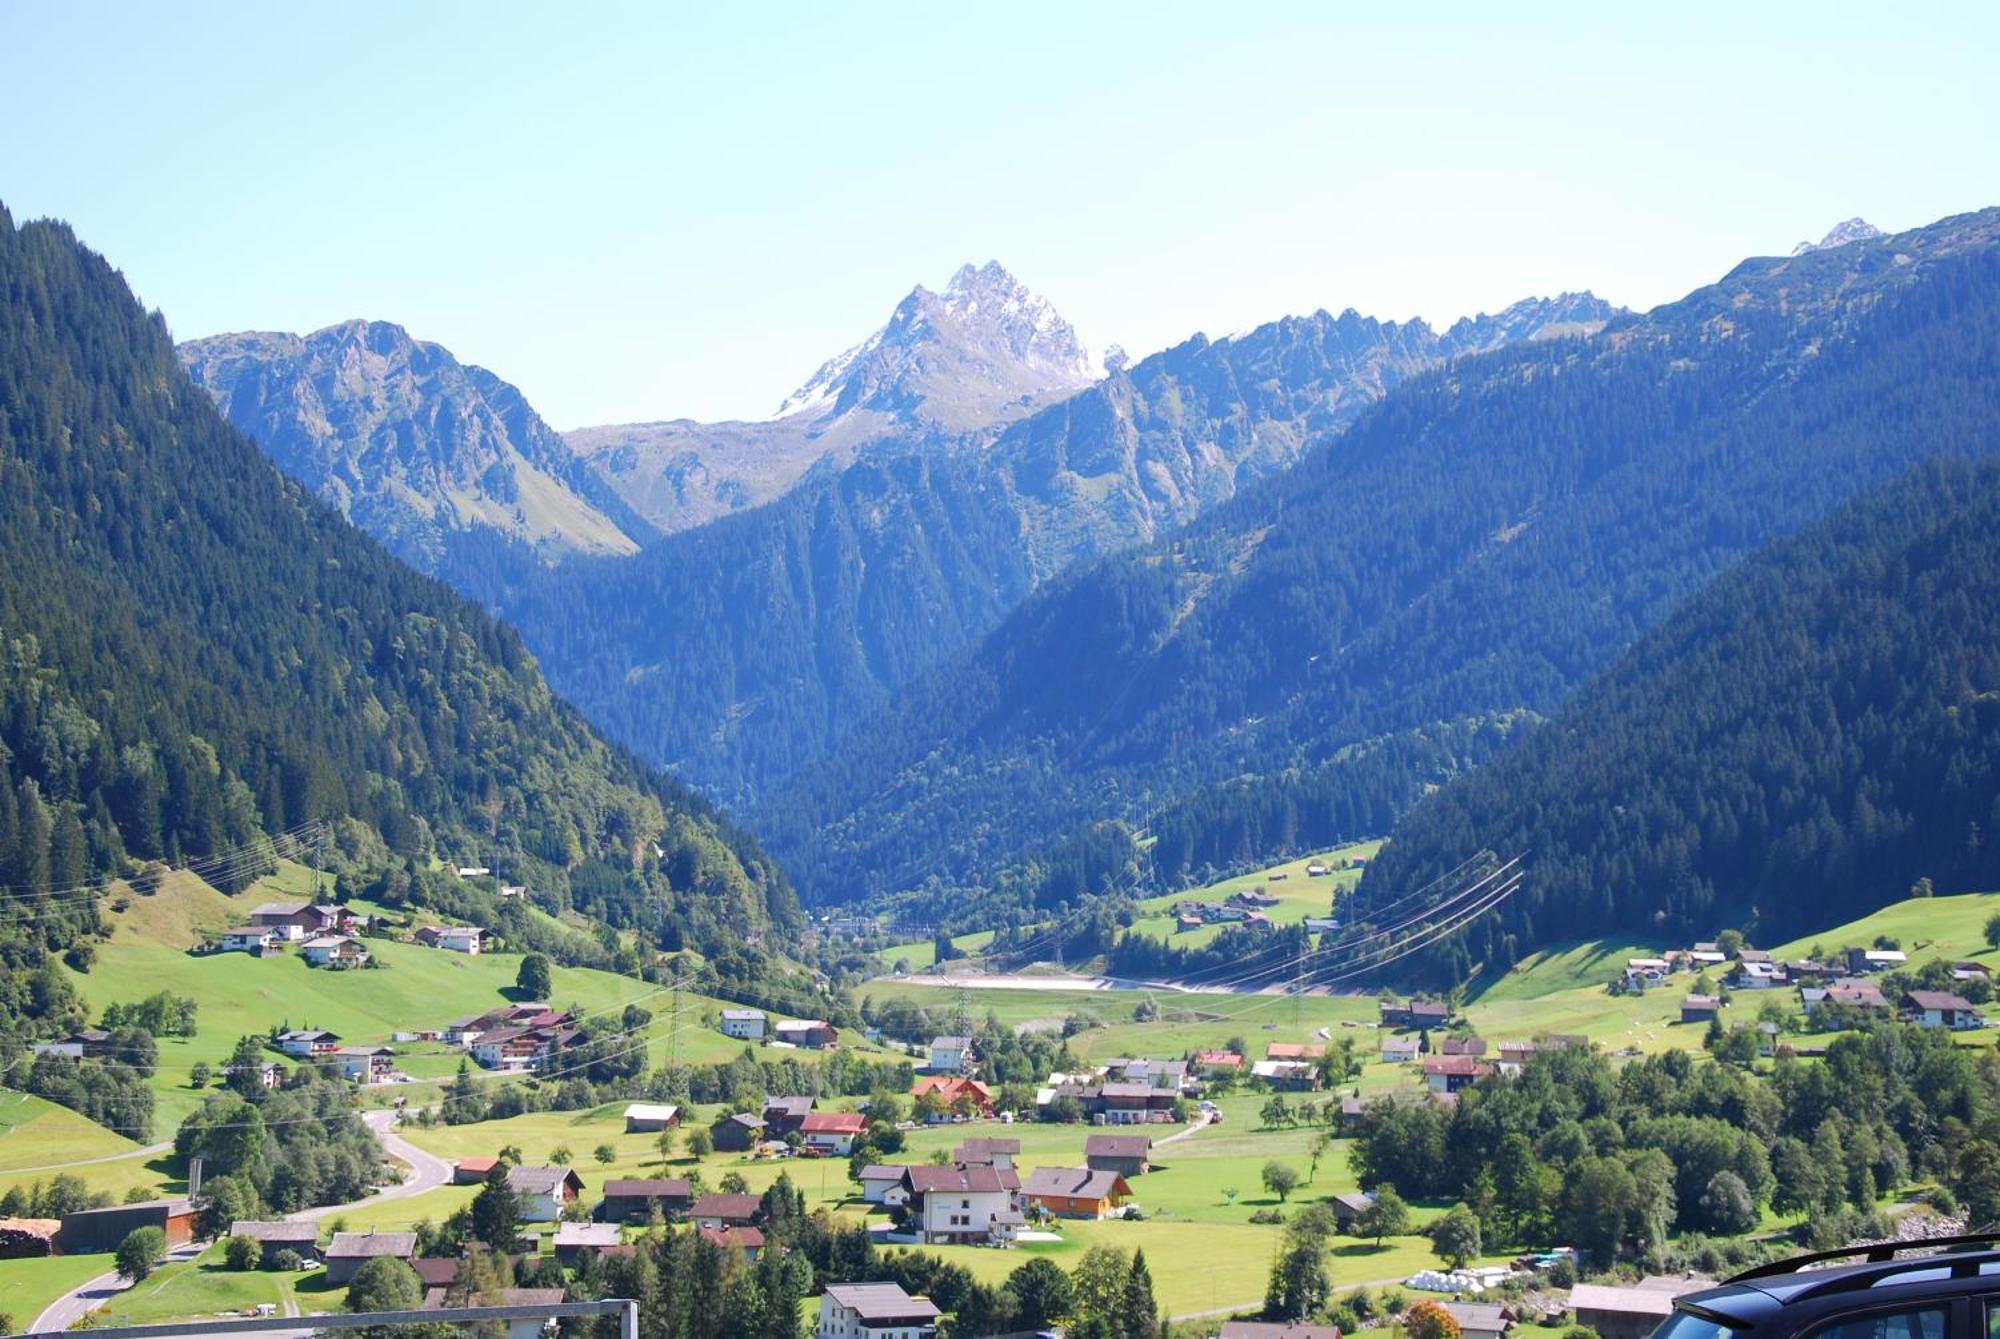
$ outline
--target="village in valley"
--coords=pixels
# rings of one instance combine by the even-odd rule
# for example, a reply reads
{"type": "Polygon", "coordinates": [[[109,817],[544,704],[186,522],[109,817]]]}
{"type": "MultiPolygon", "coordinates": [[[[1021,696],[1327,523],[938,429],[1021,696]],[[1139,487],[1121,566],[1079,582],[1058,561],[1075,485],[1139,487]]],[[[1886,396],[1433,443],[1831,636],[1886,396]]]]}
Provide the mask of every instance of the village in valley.
{"type": "MultiPolygon", "coordinates": [[[[383,1150],[375,1190],[296,1210],[276,1202],[228,1215],[236,1179],[212,1137],[140,1146],[55,1105],[18,1095],[0,1146],[0,1304],[20,1327],[83,1316],[77,1287],[118,1271],[127,1239],[157,1228],[162,1255],[143,1289],[110,1289],[92,1322],[334,1310],[396,1260],[421,1283],[420,1306],[441,1306],[474,1290],[526,1303],[604,1293],[649,1238],[691,1232],[723,1274],[798,1254],[796,1306],[820,1336],[925,1334],[983,1306],[1053,1323],[1039,1289],[1110,1268],[1137,1279],[1178,1334],[1313,1336],[1332,1328],[1266,1329],[1274,1258],[1307,1242],[1349,1329],[1401,1329],[1409,1308],[1430,1302],[1465,1335],[1534,1334],[1582,1324],[1604,1339],[1639,1339],[1704,1272],[1638,1273],[1558,1235],[1504,1250],[1453,1228],[1465,1206],[1388,1186],[1364,1153],[1373,1128],[1412,1107],[1440,1115],[1571,1053],[1617,1064],[1685,1063],[1754,1072],[1821,1060],[1830,1041],[1894,1021],[1985,1048],[1989,898],[1932,899],[1937,940],[1904,940],[1898,908],[1809,944],[1756,949],[1739,934],[1655,951],[1594,944],[1546,954],[1452,996],[1177,988],[1040,969],[1039,980],[913,972],[914,946],[877,946],[855,1026],[548,963],[482,927],[312,896],[320,881],[291,868],[230,898],[181,876],[153,896],[129,901],[96,969],[78,979],[106,1022],[35,1046],[36,1055],[86,1071],[127,1054],[130,981],[170,979],[165,1010],[190,1022],[154,1038],[150,1085],[167,1122],[198,1121],[209,1082],[253,1108],[308,1096],[364,1113],[383,1150]],[[585,1078],[633,1051],[625,1077],[585,1078]]],[[[1173,919],[1165,934],[1278,921],[1330,934],[1372,843],[1254,873],[1137,911],[1173,919]]]]}

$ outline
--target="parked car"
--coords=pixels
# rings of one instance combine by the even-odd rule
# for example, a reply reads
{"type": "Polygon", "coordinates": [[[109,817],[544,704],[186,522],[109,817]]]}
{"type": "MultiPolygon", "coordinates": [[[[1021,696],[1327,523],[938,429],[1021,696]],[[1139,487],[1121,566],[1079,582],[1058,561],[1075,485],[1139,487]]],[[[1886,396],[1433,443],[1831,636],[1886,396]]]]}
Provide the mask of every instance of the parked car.
{"type": "Polygon", "coordinates": [[[1798,1256],[1739,1273],[1718,1286],[1676,1297],[1672,1314],[1653,1332],[1653,1339],[1852,1339],[1953,1339],[1989,1333],[1989,1315],[2000,1315],[2000,1236],[1979,1235],[1906,1242],[1888,1242],[1798,1256]],[[1942,1252],[1903,1257],[1909,1251],[1942,1252]]]}

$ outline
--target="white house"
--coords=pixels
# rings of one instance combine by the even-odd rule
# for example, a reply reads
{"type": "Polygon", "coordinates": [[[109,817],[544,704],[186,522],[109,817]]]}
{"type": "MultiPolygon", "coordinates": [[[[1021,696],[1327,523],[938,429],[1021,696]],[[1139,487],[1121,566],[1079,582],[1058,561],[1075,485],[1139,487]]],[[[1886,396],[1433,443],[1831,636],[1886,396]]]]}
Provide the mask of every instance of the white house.
{"type": "Polygon", "coordinates": [[[343,1078],[364,1085],[385,1082],[393,1075],[395,1051],[391,1047],[378,1045],[342,1047],[332,1052],[339,1066],[343,1078]]]}
{"type": "Polygon", "coordinates": [[[764,1038],[767,1027],[767,1016],[762,1010],[747,1009],[725,1009],[721,1014],[720,1031],[725,1035],[733,1038],[756,1041],[764,1038]]]}
{"type": "Polygon", "coordinates": [[[805,1145],[822,1153],[835,1156],[846,1156],[851,1154],[855,1143],[866,1128],[866,1117],[858,1113],[812,1112],[804,1116],[798,1128],[805,1145]]]}
{"type": "Polygon", "coordinates": [[[1011,1220],[1017,1207],[1018,1177],[999,1169],[975,1164],[966,1167],[920,1165],[905,1168],[903,1185],[908,1194],[912,1223],[926,1244],[974,1244],[996,1239],[1012,1240],[1011,1220]]]}
{"type": "Polygon", "coordinates": [[[1913,990],[1906,993],[1905,1005],[1908,1015],[1923,1027],[1964,1030],[1981,1027],[1984,1021],[1974,1005],[1963,997],[1954,993],[1922,990],[1913,990]]]}
{"type": "Polygon", "coordinates": [[[475,955],[480,952],[484,931],[478,927],[466,926],[447,926],[440,929],[437,935],[437,947],[443,950],[475,955]]]}
{"type": "Polygon", "coordinates": [[[908,1196],[901,1185],[908,1167],[902,1165],[872,1164],[861,1169],[859,1177],[864,1203],[894,1206],[906,1202],[908,1196]]]}
{"type": "Polygon", "coordinates": [[[369,960],[369,954],[359,941],[349,936],[320,936],[307,940],[301,947],[301,954],[312,966],[331,967],[351,967],[363,965],[369,960]]]}
{"type": "Polygon", "coordinates": [[[908,1296],[899,1285],[889,1283],[829,1284],[822,1299],[817,1334],[819,1339],[932,1339],[940,1311],[928,1298],[908,1296]]]}
{"type": "Polygon", "coordinates": [[[284,937],[279,930],[269,927],[239,927],[226,930],[220,941],[223,951],[243,951],[258,954],[279,949],[284,937]]]}
{"type": "Polygon", "coordinates": [[[316,1029],[296,1029],[280,1033],[276,1039],[275,1045],[285,1055],[302,1058],[331,1053],[341,1043],[339,1035],[328,1031],[316,1029]]]}
{"type": "Polygon", "coordinates": [[[522,1219],[529,1222],[554,1222],[560,1219],[564,1207],[576,1200],[584,1187],[581,1177],[575,1171],[562,1167],[528,1167],[514,1166],[507,1172],[507,1184],[521,1196],[522,1219]]]}
{"type": "Polygon", "coordinates": [[[1739,961],[1733,980],[1734,988],[1749,990],[1769,989],[1785,984],[1785,978],[1780,968],[1772,962],[1739,961]]]}
{"type": "Polygon", "coordinates": [[[969,1060],[972,1045],[970,1037],[958,1036],[938,1036],[930,1043],[928,1069],[935,1073],[959,1073],[969,1060]]]}

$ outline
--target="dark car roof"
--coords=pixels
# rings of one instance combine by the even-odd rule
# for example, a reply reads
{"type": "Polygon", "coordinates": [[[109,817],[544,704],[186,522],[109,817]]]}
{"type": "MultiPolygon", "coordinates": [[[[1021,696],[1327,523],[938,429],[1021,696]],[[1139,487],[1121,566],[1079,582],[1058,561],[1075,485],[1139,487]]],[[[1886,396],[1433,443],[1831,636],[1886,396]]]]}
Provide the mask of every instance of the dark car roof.
{"type": "Polygon", "coordinates": [[[2000,1250],[1991,1249],[1993,1238],[1977,1237],[1879,1244],[1804,1256],[1747,1271],[1716,1287],[1685,1294],[1675,1300],[1676,1312],[1720,1321],[1738,1330],[1792,1335],[1846,1314],[2000,1289],[2000,1250]],[[1897,1255],[1905,1251],[1926,1251],[1920,1255],[1897,1255]],[[1854,1263],[1833,1262],[1865,1257],[1854,1263]]]}

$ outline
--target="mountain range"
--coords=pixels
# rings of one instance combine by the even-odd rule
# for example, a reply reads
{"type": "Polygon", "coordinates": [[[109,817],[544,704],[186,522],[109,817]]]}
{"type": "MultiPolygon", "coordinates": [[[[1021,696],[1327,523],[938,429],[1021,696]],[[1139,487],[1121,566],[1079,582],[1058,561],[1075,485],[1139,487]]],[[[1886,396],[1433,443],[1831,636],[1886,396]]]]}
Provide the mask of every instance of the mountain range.
{"type": "MultiPolygon", "coordinates": [[[[773,423],[675,426],[769,463],[785,458],[770,433],[789,433],[818,453],[815,466],[767,505],[659,539],[634,558],[575,557],[558,565],[530,561],[517,541],[435,570],[519,625],[559,688],[629,746],[736,805],[749,808],[775,784],[836,746],[850,727],[911,677],[992,629],[1025,594],[1072,564],[1149,540],[1232,495],[1242,483],[1290,468],[1305,449],[1412,375],[1451,359],[1519,343],[1590,333],[1617,313],[1588,293],[1526,302],[1446,329],[1320,311],[1213,342],[1203,336],[1092,380],[1082,344],[1051,306],[993,264],[960,269],[942,295],[916,288],[880,332],[821,368],[773,423]]],[[[631,441],[590,454],[600,478],[642,512],[669,521],[648,498],[662,475],[624,452],[631,441]]],[[[300,413],[301,398],[231,395],[221,404],[250,433],[296,438],[308,425],[270,423],[300,413]]]]}
{"type": "MultiPolygon", "coordinates": [[[[561,444],[652,533],[621,523],[638,552],[533,546],[519,533],[443,575],[518,626],[555,686],[615,738],[725,801],[772,844],[814,902],[929,889],[962,908],[981,887],[1024,888],[1059,848],[1071,892],[1136,862],[1163,885],[1395,824],[1409,806],[1539,735],[1536,725],[1744,557],[1925,460],[1986,452],[1997,414],[1987,376],[1998,216],[1989,210],[1890,237],[1855,219],[1788,257],[1753,259],[1684,299],[1638,316],[1583,293],[1530,301],[1444,329],[1323,311],[1094,368],[1069,325],[997,265],[961,269],[941,295],[916,288],[879,332],[827,363],[765,423],[586,429],[561,444]],[[659,492],[671,453],[703,469],[732,451],[764,472],[702,525],[659,492]]],[[[285,400],[221,401],[245,427],[293,412],[285,400]]]]}
{"type": "Polygon", "coordinates": [[[1363,833],[1328,829],[1349,777],[1398,806],[1506,744],[1494,725],[1548,713],[1695,590],[1755,549],[1927,458],[1985,454],[2000,437],[2000,390],[1991,375],[2000,297],[2000,211],[1985,211],[1903,234],[1740,265],[1720,282],[1643,316],[1620,316],[1592,338],[1517,345],[1417,375],[1296,464],[1159,540],[1075,569],[1029,596],[989,635],[915,681],[753,812],[756,823],[818,899],[844,899],[923,886],[973,887],[1093,819],[1118,818],[1159,832],[1148,854],[1166,884],[1206,863],[1226,867],[1254,853],[1235,842],[1251,812],[1290,813],[1291,824],[1261,833],[1259,854],[1363,833]]]}

